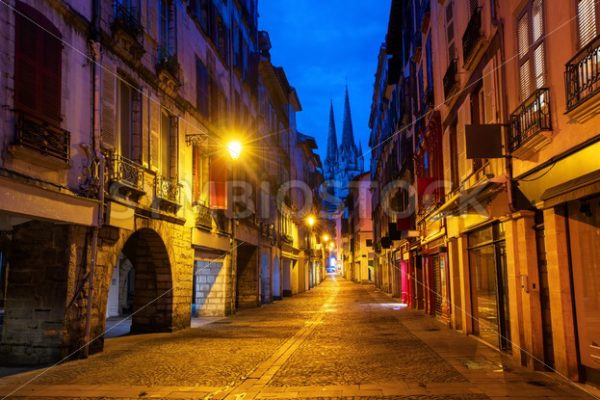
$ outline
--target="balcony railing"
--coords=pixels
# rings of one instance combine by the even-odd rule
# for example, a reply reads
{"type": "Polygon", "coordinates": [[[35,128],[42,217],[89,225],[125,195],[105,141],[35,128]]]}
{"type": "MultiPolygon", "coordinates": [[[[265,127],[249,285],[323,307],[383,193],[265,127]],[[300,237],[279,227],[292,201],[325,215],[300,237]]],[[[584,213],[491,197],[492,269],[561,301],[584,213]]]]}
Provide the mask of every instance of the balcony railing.
{"type": "Polygon", "coordinates": [[[16,120],[15,145],[20,145],[34,150],[44,155],[56,158],[67,163],[70,158],[70,133],[67,131],[46,122],[36,117],[21,111],[16,111],[16,120]]]}
{"type": "Polygon", "coordinates": [[[174,79],[179,80],[180,76],[180,65],[177,59],[177,56],[163,46],[158,49],[158,60],[156,68],[158,73],[165,71],[169,73],[174,79]]]}
{"type": "Polygon", "coordinates": [[[482,36],[481,31],[482,23],[481,8],[477,7],[471,16],[470,20],[464,33],[462,38],[463,56],[463,60],[466,64],[470,58],[473,54],[473,52],[482,36]]]}
{"type": "Polygon", "coordinates": [[[128,7],[122,4],[115,3],[114,17],[112,25],[112,29],[121,29],[129,34],[135,38],[139,37],[144,31],[140,21],[139,14],[139,10],[131,7],[128,7]]]}
{"type": "Polygon", "coordinates": [[[176,212],[181,205],[181,189],[182,185],[175,179],[159,175],[157,175],[155,179],[155,196],[159,201],[159,206],[163,206],[170,211],[176,212]]]}
{"type": "Polygon", "coordinates": [[[551,119],[549,89],[543,88],[537,90],[527,99],[511,114],[511,126],[510,147],[511,151],[516,150],[533,137],[540,132],[552,130],[551,119]]]}
{"type": "Polygon", "coordinates": [[[444,94],[446,101],[449,98],[456,86],[457,82],[456,76],[458,71],[458,64],[456,59],[451,61],[443,78],[443,84],[444,94]]]}
{"type": "Polygon", "coordinates": [[[144,168],[140,165],[120,155],[112,155],[107,158],[108,176],[112,192],[114,188],[124,194],[135,194],[140,195],[145,194],[144,185],[144,168]]]}
{"type": "Polygon", "coordinates": [[[589,98],[596,94],[600,89],[600,36],[599,36],[582,49],[567,63],[565,76],[566,82],[567,111],[570,111],[589,98]]]}

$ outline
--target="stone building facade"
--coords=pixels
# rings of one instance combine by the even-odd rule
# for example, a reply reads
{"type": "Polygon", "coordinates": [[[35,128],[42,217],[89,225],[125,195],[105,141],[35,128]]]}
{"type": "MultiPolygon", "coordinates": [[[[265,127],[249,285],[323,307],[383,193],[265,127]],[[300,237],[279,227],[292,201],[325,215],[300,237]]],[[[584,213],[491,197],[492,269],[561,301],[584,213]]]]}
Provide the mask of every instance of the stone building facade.
{"type": "MultiPolygon", "coordinates": [[[[282,225],[270,225],[259,211],[261,182],[254,172],[265,170],[251,144],[263,149],[262,139],[269,131],[265,125],[260,93],[266,82],[259,77],[260,52],[256,1],[157,0],[153,1],[12,1],[1,6],[0,93],[4,106],[0,111],[0,263],[1,359],[14,364],[50,363],[102,350],[112,320],[130,320],[132,333],[167,331],[188,328],[194,315],[228,315],[243,307],[255,307],[273,299],[274,260],[268,258],[266,268],[260,264],[263,249],[277,254],[285,243],[282,225]],[[226,144],[234,138],[245,146],[239,163],[230,158],[226,144]],[[231,181],[240,180],[250,195],[239,196],[231,181]]],[[[287,83],[284,102],[275,104],[276,112],[288,115],[300,110],[295,92],[287,83]]],[[[294,117],[280,123],[280,139],[296,144],[294,117]]],[[[291,158],[306,157],[305,153],[282,148],[278,152],[291,158]]],[[[291,174],[297,163],[289,163],[291,174]]]]}
{"type": "Polygon", "coordinates": [[[373,200],[378,285],[415,308],[422,309],[459,331],[476,336],[531,368],[555,371],[574,380],[598,384],[600,367],[597,362],[600,337],[596,323],[600,261],[593,245],[598,228],[598,194],[597,127],[598,9],[595,1],[446,1],[393,1],[386,43],[381,55],[374,93],[374,110],[384,104],[383,120],[402,121],[403,131],[397,122],[382,130],[374,117],[371,144],[375,155],[371,170],[374,180],[386,183],[398,179],[413,183],[412,196],[404,196],[404,204],[415,207],[413,219],[383,217],[379,210],[385,192],[375,189],[373,200]],[[412,153],[393,153],[391,145],[383,144],[385,136],[408,137],[412,153]],[[393,92],[407,81],[410,107],[393,107],[393,92]],[[402,162],[413,163],[413,176],[398,177],[385,171],[401,170],[402,162]]]}

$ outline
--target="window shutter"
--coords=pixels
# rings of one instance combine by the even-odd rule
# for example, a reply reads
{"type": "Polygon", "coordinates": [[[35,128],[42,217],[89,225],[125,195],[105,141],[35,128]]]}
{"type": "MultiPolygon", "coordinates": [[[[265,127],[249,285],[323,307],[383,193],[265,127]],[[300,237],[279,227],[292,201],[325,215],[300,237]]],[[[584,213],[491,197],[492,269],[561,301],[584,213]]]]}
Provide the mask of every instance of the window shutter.
{"type": "Polygon", "coordinates": [[[484,123],[491,123],[495,122],[496,118],[496,98],[495,94],[496,90],[494,77],[495,77],[493,65],[493,61],[491,61],[484,67],[483,74],[483,92],[485,97],[484,100],[484,123]]]}
{"type": "Polygon", "coordinates": [[[201,161],[200,146],[194,144],[193,149],[192,158],[192,202],[195,204],[199,203],[200,199],[200,193],[201,165],[201,161]]]}
{"type": "Polygon", "coordinates": [[[532,7],[532,33],[533,43],[541,39],[543,35],[543,4],[542,0],[534,0],[532,7]]]}
{"type": "Polygon", "coordinates": [[[150,149],[150,166],[155,170],[159,168],[160,164],[160,154],[159,150],[160,142],[160,105],[158,99],[150,97],[149,99],[150,103],[150,149]]]}
{"type": "Polygon", "coordinates": [[[599,0],[579,0],[577,4],[578,40],[579,48],[583,48],[597,36],[596,15],[596,2],[599,0]]]}
{"type": "Polygon", "coordinates": [[[518,23],[518,45],[519,59],[523,58],[527,54],[529,47],[529,30],[528,15],[526,12],[520,19],[518,23]]]}
{"type": "Polygon", "coordinates": [[[59,121],[61,118],[61,76],[62,62],[61,58],[62,46],[60,41],[49,34],[41,31],[41,40],[43,52],[43,62],[39,66],[41,74],[40,79],[42,84],[37,86],[42,88],[41,96],[42,102],[42,109],[43,115],[52,120],[59,121]]]}
{"type": "Polygon", "coordinates": [[[34,112],[38,110],[37,103],[38,99],[36,82],[37,78],[37,54],[39,46],[38,40],[38,28],[25,18],[16,13],[15,62],[15,102],[18,107],[24,108],[34,112]]]}
{"type": "Polygon", "coordinates": [[[209,95],[208,91],[209,85],[209,76],[208,71],[202,61],[198,58],[196,61],[197,71],[197,107],[199,112],[206,117],[208,117],[209,109],[208,103],[209,99],[209,95]]]}
{"type": "Polygon", "coordinates": [[[107,149],[114,150],[116,134],[115,129],[116,118],[115,114],[116,110],[116,78],[112,63],[110,63],[106,57],[102,65],[102,100],[101,123],[101,130],[102,146],[107,149]]]}
{"type": "Polygon", "coordinates": [[[178,179],[178,151],[179,123],[179,117],[175,116],[171,116],[169,119],[170,125],[169,148],[169,166],[170,170],[168,171],[170,178],[178,179]]]}
{"type": "Polygon", "coordinates": [[[468,113],[466,109],[468,103],[466,101],[460,108],[458,112],[457,131],[457,158],[459,182],[465,179],[467,175],[471,172],[468,167],[469,162],[466,157],[465,129],[466,117],[468,113]]]}
{"type": "Polygon", "coordinates": [[[156,42],[158,41],[158,2],[154,1],[150,1],[148,4],[148,32],[153,40],[156,42]]]}
{"type": "Polygon", "coordinates": [[[544,51],[544,47],[542,42],[535,50],[533,54],[534,71],[535,77],[534,75],[535,81],[535,88],[538,89],[544,86],[545,82],[544,51]]]}
{"type": "Polygon", "coordinates": [[[219,209],[227,209],[228,202],[227,201],[227,187],[228,167],[225,158],[217,155],[210,158],[210,182],[209,186],[210,192],[210,208],[219,209]]]}

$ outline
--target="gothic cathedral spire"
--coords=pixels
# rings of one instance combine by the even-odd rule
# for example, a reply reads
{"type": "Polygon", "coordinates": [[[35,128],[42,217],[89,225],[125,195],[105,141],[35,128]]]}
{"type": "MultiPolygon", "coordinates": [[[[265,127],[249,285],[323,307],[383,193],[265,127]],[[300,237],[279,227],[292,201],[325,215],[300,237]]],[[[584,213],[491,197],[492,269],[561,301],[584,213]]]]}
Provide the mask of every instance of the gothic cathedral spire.
{"type": "Polygon", "coordinates": [[[326,163],[327,169],[325,172],[325,179],[334,179],[335,172],[334,169],[337,165],[338,159],[338,145],[337,138],[334,115],[333,105],[331,100],[330,107],[329,126],[327,148],[326,163]]]}
{"type": "Polygon", "coordinates": [[[345,97],[344,111],[343,128],[343,132],[341,148],[342,151],[348,154],[356,155],[357,149],[354,138],[351,112],[349,98],[348,87],[346,84],[345,97]]]}

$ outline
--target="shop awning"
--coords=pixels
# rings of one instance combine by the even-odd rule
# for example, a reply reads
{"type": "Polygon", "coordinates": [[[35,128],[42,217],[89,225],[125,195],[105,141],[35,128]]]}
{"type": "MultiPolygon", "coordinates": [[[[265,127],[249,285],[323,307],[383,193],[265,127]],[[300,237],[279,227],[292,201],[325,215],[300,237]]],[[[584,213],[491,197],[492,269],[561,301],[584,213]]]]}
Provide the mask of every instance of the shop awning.
{"type": "Polygon", "coordinates": [[[487,179],[480,183],[462,191],[452,197],[448,200],[431,215],[430,219],[439,219],[448,216],[462,214],[471,209],[477,209],[478,205],[487,200],[503,188],[504,184],[500,182],[491,179],[487,179]]]}
{"type": "Polygon", "coordinates": [[[559,204],[579,199],[595,194],[600,193],[600,169],[570,180],[558,185],[549,188],[543,192],[541,199],[543,202],[543,207],[548,208],[553,207],[559,204]]]}

